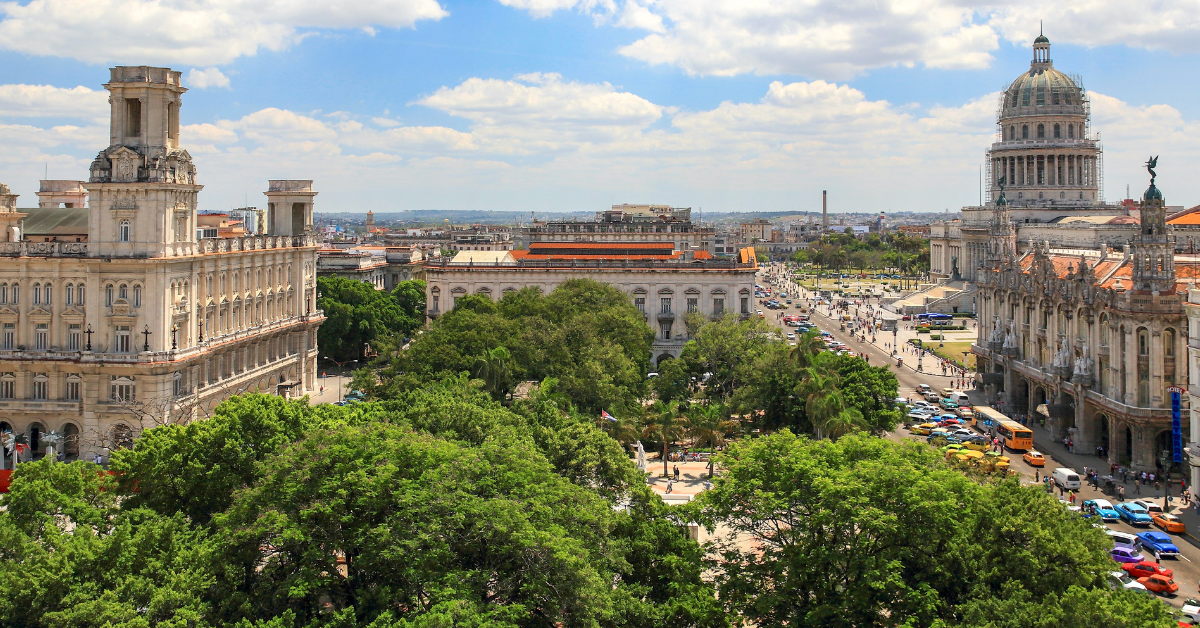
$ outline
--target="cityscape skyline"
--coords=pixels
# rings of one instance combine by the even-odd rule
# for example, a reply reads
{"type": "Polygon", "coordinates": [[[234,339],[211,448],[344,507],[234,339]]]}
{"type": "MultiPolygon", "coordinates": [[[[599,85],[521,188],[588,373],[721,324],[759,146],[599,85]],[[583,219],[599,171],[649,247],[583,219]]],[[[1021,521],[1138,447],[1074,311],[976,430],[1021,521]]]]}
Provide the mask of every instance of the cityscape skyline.
{"type": "Polygon", "coordinates": [[[64,0],[39,0],[0,11],[0,125],[13,147],[0,160],[0,180],[30,199],[40,178],[81,179],[107,125],[102,63],[169,65],[183,72],[190,105],[181,111],[181,142],[202,166],[205,210],[240,206],[277,172],[300,173],[321,182],[324,212],[398,210],[594,211],[611,203],[650,201],[722,211],[819,211],[821,189],[831,189],[830,212],[954,211],[978,201],[980,167],[994,134],[998,92],[1029,64],[1029,45],[1043,16],[1057,69],[1082,77],[1107,157],[1103,192],[1109,201],[1123,199],[1127,183],[1136,186],[1145,154],[1162,154],[1164,181],[1171,180],[1175,201],[1190,207],[1200,195],[1200,184],[1181,176],[1200,160],[1189,139],[1200,118],[1191,87],[1168,78],[1194,69],[1193,20],[1152,20],[1114,4],[1067,11],[1062,4],[1043,7],[1042,17],[1011,9],[969,11],[933,6],[916,18],[889,4],[875,12],[774,6],[775,32],[760,24],[768,9],[601,2],[443,2],[404,0],[367,4],[336,19],[301,3],[268,16],[252,8],[217,4],[182,12],[196,23],[185,30],[174,20],[136,25],[150,34],[137,49],[103,42],[131,27],[106,20],[87,30],[60,15],[73,5],[105,13],[107,0],[76,5],[64,0]],[[742,43],[711,56],[698,46],[721,19],[741,29],[742,43]],[[896,33],[880,39],[880,28],[891,19],[896,33]],[[1146,71],[1161,72],[1164,80],[1143,82],[1146,71]],[[825,30],[802,25],[811,18],[825,30]]]}

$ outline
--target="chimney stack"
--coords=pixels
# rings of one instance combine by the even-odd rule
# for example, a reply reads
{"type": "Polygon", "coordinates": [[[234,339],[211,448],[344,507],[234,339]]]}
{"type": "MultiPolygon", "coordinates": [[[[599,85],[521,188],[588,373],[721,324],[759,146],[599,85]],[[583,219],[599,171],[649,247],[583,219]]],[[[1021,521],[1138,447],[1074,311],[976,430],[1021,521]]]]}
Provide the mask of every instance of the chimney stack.
{"type": "Polygon", "coordinates": [[[823,189],[822,194],[822,226],[827,229],[829,225],[827,210],[827,191],[823,189]]]}

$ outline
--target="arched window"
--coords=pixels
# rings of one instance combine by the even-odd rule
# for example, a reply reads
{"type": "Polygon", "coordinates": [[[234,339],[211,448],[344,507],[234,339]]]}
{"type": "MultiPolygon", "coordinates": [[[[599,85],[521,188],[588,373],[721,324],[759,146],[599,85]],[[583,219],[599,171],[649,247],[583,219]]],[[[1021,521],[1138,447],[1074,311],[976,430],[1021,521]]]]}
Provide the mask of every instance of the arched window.
{"type": "Polygon", "coordinates": [[[1158,258],[1158,262],[1157,269],[1159,273],[1164,272],[1165,266],[1164,256],[1160,255],[1158,258]]]}
{"type": "Polygon", "coordinates": [[[118,299],[123,300],[128,300],[128,292],[126,284],[120,284],[118,291],[118,299]]]}
{"type": "Polygon", "coordinates": [[[43,303],[46,305],[52,305],[52,285],[48,283],[43,286],[43,303]]]}
{"type": "Polygon", "coordinates": [[[1008,139],[1012,140],[1015,139],[1015,126],[1010,126],[1008,135],[1008,139]]]}
{"type": "Polygon", "coordinates": [[[119,226],[119,242],[129,242],[131,235],[131,226],[129,220],[125,219],[120,221],[119,226]]]}
{"type": "Polygon", "coordinates": [[[0,304],[6,304],[8,301],[8,283],[0,283],[0,304]]]}
{"type": "Polygon", "coordinates": [[[1053,137],[1057,139],[1062,137],[1061,136],[1060,126],[1059,124],[1055,124],[1053,128],[1053,137]]]}
{"type": "Polygon", "coordinates": [[[1039,123],[1037,127],[1037,139],[1045,139],[1045,125],[1039,123]]]}
{"type": "Polygon", "coordinates": [[[77,306],[83,306],[85,303],[85,284],[81,283],[76,285],[76,297],[75,301],[77,306]]]}
{"type": "Polygon", "coordinates": [[[1074,128],[1073,124],[1069,124],[1068,127],[1068,138],[1074,138],[1074,128]]]}
{"type": "Polygon", "coordinates": [[[1175,333],[1173,329],[1168,328],[1163,333],[1164,356],[1173,358],[1176,355],[1175,340],[1175,333]]]}
{"type": "Polygon", "coordinates": [[[65,285],[64,298],[64,304],[68,306],[73,305],[74,301],[74,287],[72,283],[68,283],[65,285]]]}
{"type": "Polygon", "coordinates": [[[40,305],[41,292],[39,283],[35,283],[33,286],[33,299],[32,303],[35,305],[40,305]]]}
{"type": "Polygon", "coordinates": [[[105,291],[105,305],[110,307],[113,303],[113,287],[111,284],[106,286],[105,291]]]}
{"type": "Polygon", "coordinates": [[[1028,139],[1029,137],[1029,129],[1028,125],[1023,125],[1022,128],[1022,139],[1028,139]]]}
{"type": "Polygon", "coordinates": [[[19,283],[13,283],[11,290],[11,302],[14,304],[19,304],[19,283]]]}
{"type": "Polygon", "coordinates": [[[1149,356],[1149,333],[1145,328],[1141,328],[1137,331],[1138,343],[1138,356],[1149,356]]]}
{"type": "Polygon", "coordinates": [[[141,307],[141,293],[142,295],[141,286],[135,285],[133,289],[133,303],[134,307],[141,307]]]}

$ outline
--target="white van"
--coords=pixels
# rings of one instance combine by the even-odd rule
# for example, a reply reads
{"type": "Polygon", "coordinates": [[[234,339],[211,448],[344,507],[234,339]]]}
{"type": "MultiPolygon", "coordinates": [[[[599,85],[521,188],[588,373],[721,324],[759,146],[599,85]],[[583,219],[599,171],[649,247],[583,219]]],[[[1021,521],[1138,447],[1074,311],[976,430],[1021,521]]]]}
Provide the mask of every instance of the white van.
{"type": "Polygon", "coordinates": [[[1137,544],[1137,537],[1132,534],[1110,529],[1106,529],[1106,533],[1115,546],[1121,546],[1131,548],[1135,547],[1137,544]]]}
{"type": "Polygon", "coordinates": [[[953,391],[949,397],[950,400],[960,406],[970,406],[971,404],[968,395],[962,391],[953,391]]]}
{"type": "Polygon", "coordinates": [[[1072,469],[1060,467],[1054,470],[1052,476],[1054,483],[1065,490],[1078,490],[1081,486],[1081,480],[1079,474],[1072,469]]]}

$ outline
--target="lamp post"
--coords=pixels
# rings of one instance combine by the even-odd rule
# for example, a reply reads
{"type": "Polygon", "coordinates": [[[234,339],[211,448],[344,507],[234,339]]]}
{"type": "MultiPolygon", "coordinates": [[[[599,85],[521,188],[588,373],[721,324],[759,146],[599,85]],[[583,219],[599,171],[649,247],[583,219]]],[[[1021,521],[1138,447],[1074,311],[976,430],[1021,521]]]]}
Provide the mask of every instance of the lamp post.
{"type": "Polygon", "coordinates": [[[203,334],[204,328],[204,319],[200,318],[198,322],[199,324],[199,334],[198,341],[203,344],[204,338],[203,334]]]}
{"type": "Polygon", "coordinates": [[[923,365],[923,340],[917,337],[918,353],[918,362],[917,371],[922,373],[923,365]]]}
{"type": "Polygon", "coordinates": [[[91,338],[93,333],[94,333],[92,329],[90,323],[85,332],[87,336],[87,341],[85,346],[86,350],[90,352],[92,349],[92,345],[91,338]]]}
{"type": "Polygon", "coordinates": [[[177,347],[176,337],[178,329],[178,324],[173,324],[171,328],[171,349],[176,351],[177,347]]]}
{"type": "Polygon", "coordinates": [[[149,352],[150,350],[148,343],[148,339],[152,332],[150,332],[147,324],[142,334],[144,337],[144,343],[143,352],[149,352]]]}

